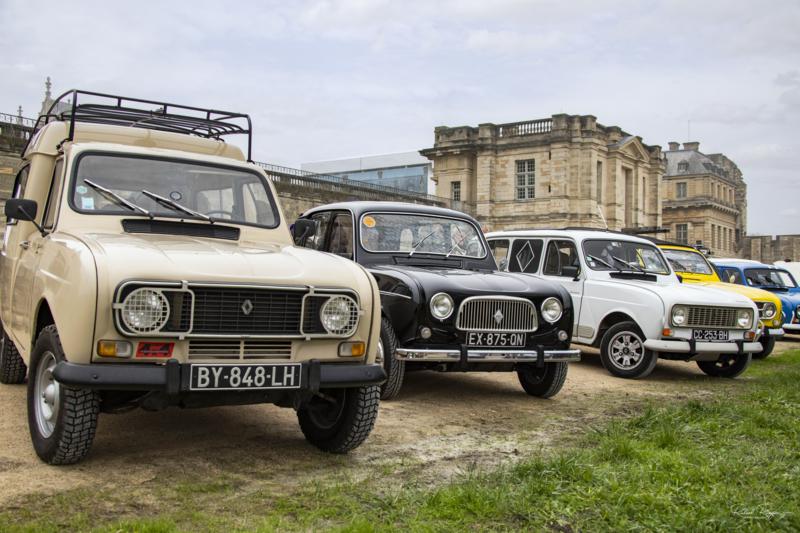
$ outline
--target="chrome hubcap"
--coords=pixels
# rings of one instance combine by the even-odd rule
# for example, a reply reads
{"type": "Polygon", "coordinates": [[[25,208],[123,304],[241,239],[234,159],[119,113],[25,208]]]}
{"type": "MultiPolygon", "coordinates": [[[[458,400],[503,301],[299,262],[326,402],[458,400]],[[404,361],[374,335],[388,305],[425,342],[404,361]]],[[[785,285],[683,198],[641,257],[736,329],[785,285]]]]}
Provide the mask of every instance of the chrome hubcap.
{"type": "Polygon", "coordinates": [[[609,353],[612,364],[617,367],[624,370],[628,370],[636,366],[641,362],[644,355],[644,348],[642,340],[636,334],[629,332],[620,332],[612,338],[609,347],[609,353]]]}
{"type": "Polygon", "coordinates": [[[40,434],[46,439],[53,434],[58,416],[60,391],[60,386],[53,376],[53,371],[57,362],[53,353],[48,351],[44,353],[38,364],[34,389],[35,395],[34,407],[37,424],[40,434]]]}

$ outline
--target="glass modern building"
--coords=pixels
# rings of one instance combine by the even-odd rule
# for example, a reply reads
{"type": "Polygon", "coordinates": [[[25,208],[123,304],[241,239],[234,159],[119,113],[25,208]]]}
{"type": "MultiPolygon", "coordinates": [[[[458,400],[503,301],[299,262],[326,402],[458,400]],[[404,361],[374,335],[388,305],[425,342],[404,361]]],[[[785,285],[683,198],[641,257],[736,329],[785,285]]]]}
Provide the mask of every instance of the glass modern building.
{"type": "Polygon", "coordinates": [[[432,170],[432,163],[417,152],[398,153],[325,161],[302,163],[300,169],[310,172],[337,176],[349,180],[390,187],[418,193],[433,193],[432,170]]]}

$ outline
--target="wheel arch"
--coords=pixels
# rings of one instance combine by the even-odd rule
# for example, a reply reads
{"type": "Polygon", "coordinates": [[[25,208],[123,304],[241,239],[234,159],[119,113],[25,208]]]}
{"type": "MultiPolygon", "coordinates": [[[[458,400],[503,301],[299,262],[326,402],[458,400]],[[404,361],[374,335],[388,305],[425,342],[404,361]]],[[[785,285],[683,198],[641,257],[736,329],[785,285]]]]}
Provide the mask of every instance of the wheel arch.
{"type": "Polygon", "coordinates": [[[641,332],[641,326],[636,319],[626,312],[617,310],[608,313],[601,321],[598,327],[596,336],[592,344],[595,347],[599,347],[602,341],[602,339],[608,329],[617,324],[623,322],[633,322],[641,332]]]}

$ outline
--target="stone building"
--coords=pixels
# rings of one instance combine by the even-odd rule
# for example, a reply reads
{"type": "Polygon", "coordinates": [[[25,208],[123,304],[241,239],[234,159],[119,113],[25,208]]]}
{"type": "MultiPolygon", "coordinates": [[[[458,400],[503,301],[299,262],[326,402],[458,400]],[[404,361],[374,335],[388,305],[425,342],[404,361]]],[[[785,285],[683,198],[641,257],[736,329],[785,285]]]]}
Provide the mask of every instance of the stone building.
{"type": "Polygon", "coordinates": [[[758,236],[746,236],[743,240],[743,244],[741,254],[744,258],[756,260],[768,263],[772,263],[785,260],[796,261],[800,261],[800,235],[796,235],[758,236]]]}
{"type": "Polygon", "coordinates": [[[644,145],[641,138],[627,133],[618,127],[600,125],[594,116],[557,114],[550,118],[506,124],[482,124],[477,127],[436,127],[434,146],[419,152],[434,162],[434,180],[437,184],[437,194],[474,205],[476,217],[491,230],[543,227],[584,226],[618,230],[654,228],[661,225],[661,181],[664,165],[660,147],[644,145]]]}
{"type": "Polygon", "coordinates": [[[699,152],[699,142],[685,142],[682,147],[676,142],[669,142],[669,150],[664,152],[666,159],[666,171],[663,178],[663,226],[667,228],[671,239],[682,243],[701,244],[710,249],[714,256],[737,256],[741,250],[742,240],[746,233],[747,189],[740,170],[735,163],[723,154],[705,154],[699,152]]]}

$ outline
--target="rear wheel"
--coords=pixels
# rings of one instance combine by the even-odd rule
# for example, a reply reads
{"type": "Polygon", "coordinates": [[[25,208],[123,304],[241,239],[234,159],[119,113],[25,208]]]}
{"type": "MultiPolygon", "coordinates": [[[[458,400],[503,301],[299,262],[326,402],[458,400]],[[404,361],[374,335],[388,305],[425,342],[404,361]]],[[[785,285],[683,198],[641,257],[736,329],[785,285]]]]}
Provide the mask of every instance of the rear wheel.
{"type": "Polygon", "coordinates": [[[734,378],[738,376],[746,370],[750,364],[752,359],[751,354],[725,354],[720,356],[718,360],[714,361],[697,361],[698,367],[706,374],[713,377],[734,378]]]}
{"type": "Polygon", "coordinates": [[[100,404],[99,394],[95,390],[66,388],[54,379],[53,372],[57,364],[65,359],[56,328],[52,325],[43,329],[37,339],[31,358],[31,375],[28,381],[28,422],[33,445],[38,456],[48,464],[59,465],[76,463],[87,455],[91,447],[97,426],[100,404]]]}
{"type": "Polygon", "coordinates": [[[625,378],[643,378],[650,374],[656,366],[657,355],[644,347],[644,336],[634,322],[621,322],[609,328],[603,336],[600,349],[601,361],[605,369],[615,376],[625,378]]]}
{"type": "Polygon", "coordinates": [[[383,365],[385,371],[388,379],[381,385],[381,400],[388,400],[394,399],[399,393],[403,382],[405,370],[405,361],[398,360],[395,355],[397,346],[397,340],[392,325],[386,318],[382,318],[381,325],[381,329],[376,362],[383,365]]]}
{"type": "Polygon", "coordinates": [[[562,388],[566,379],[568,368],[568,363],[564,362],[554,362],[552,363],[545,363],[543,367],[538,367],[534,364],[528,364],[518,365],[517,372],[520,383],[526,393],[530,395],[545,398],[550,398],[559,392],[562,388]]]}
{"type": "Polygon", "coordinates": [[[770,355],[773,351],[776,343],[776,338],[771,336],[766,338],[762,337],[759,342],[762,346],[762,352],[752,354],[752,359],[764,359],[770,355]]]}
{"type": "Polygon", "coordinates": [[[15,346],[6,334],[4,328],[0,325],[0,356],[0,383],[9,384],[19,384],[24,382],[27,371],[27,368],[15,346]]]}
{"type": "Polygon", "coordinates": [[[355,388],[329,389],[321,391],[298,411],[298,418],[301,429],[307,440],[323,451],[340,454],[347,453],[362,444],[373,428],[378,414],[380,387],[376,385],[355,388]]]}

